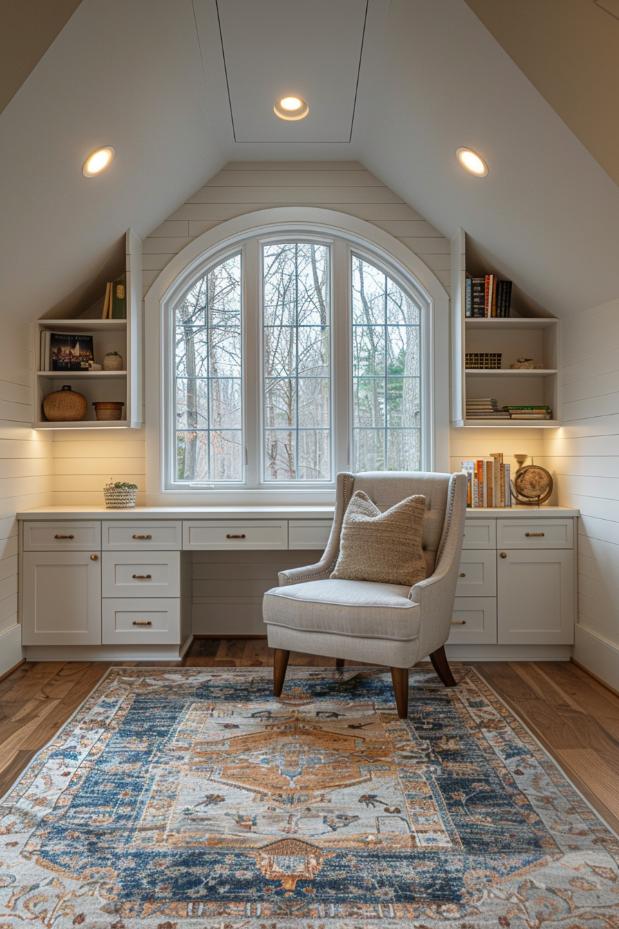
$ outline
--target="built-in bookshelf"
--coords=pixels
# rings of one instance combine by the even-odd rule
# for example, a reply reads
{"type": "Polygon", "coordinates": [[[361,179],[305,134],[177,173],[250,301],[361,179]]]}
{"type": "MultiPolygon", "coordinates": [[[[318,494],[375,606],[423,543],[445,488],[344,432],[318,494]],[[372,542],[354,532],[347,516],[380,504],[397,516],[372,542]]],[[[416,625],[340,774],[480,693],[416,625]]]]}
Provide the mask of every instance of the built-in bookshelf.
{"type": "MultiPolygon", "coordinates": [[[[558,334],[559,320],[530,303],[514,283],[509,316],[467,317],[467,278],[493,273],[497,281],[503,277],[476,257],[463,230],[459,230],[452,243],[452,269],[453,307],[452,318],[453,364],[452,419],[454,426],[466,428],[512,429],[555,428],[559,425],[557,418],[559,405],[558,386],[558,334]],[[466,366],[466,357],[472,353],[501,356],[499,368],[472,368],[466,366]],[[551,418],[542,419],[531,418],[534,414],[512,408],[549,408],[551,418]],[[475,410],[483,407],[483,401],[493,401],[494,416],[475,417],[475,410]],[[532,359],[535,368],[510,368],[511,364],[523,359],[532,359]]],[[[469,283],[469,313],[470,309],[470,287],[469,283]]]]}
{"type": "Polygon", "coordinates": [[[103,318],[106,283],[101,284],[99,297],[84,307],[78,304],[60,318],[54,318],[53,314],[42,317],[35,323],[33,336],[34,378],[34,427],[43,430],[69,429],[73,430],[123,428],[138,427],[142,422],[142,408],[140,362],[141,348],[141,241],[130,229],[124,237],[124,253],[119,265],[113,268],[113,279],[122,279],[125,287],[125,318],[103,318]],[[106,354],[115,352],[122,357],[123,362],[121,370],[51,370],[48,345],[52,334],[83,336],[88,345],[92,344],[93,361],[100,366],[106,354]],[[86,397],[87,407],[85,418],[77,421],[47,421],[43,411],[43,400],[49,394],[66,386],[86,397]],[[93,403],[106,402],[123,403],[121,420],[97,420],[93,403]]]}

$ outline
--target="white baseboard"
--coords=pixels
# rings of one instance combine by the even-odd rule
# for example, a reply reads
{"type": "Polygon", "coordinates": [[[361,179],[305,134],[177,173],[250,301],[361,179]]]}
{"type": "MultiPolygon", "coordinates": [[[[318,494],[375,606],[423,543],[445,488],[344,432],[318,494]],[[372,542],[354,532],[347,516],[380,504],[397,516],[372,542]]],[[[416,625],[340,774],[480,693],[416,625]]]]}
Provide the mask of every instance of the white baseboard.
{"type": "Polygon", "coordinates": [[[575,628],[575,638],[574,657],[575,661],[595,676],[615,690],[619,690],[619,646],[588,627],[577,624],[575,628]]]}
{"type": "Polygon", "coordinates": [[[457,661],[570,661],[572,654],[572,645],[446,645],[446,653],[449,660],[457,661]]]}
{"type": "Polygon", "coordinates": [[[122,645],[60,646],[24,646],[24,657],[30,661],[93,661],[118,662],[129,661],[162,661],[179,662],[189,647],[193,638],[191,635],[182,645],[140,646],[122,645]]]}
{"type": "Polygon", "coordinates": [[[20,663],[23,657],[22,653],[21,636],[21,627],[18,623],[0,632],[0,677],[20,663]]]}

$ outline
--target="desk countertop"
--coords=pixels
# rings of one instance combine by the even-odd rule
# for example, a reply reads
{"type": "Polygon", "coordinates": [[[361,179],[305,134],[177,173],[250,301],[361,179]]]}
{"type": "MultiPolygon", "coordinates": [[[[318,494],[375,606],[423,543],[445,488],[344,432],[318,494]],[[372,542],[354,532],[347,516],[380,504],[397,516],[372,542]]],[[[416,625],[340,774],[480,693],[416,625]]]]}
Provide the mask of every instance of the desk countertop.
{"type": "MultiPolygon", "coordinates": [[[[58,506],[40,507],[16,513],[19,520],[43,520],[92,519],[120,520],[211,519],[233,520],[248,519],[307,519],[332,520],[334,509],[333,505],[277,506],[260,505],[188,507],[170,506],[150,507],[144,506],[120,510],[111,510],[101,506],[58,506]]],[[[538,507],[516,506],[509,508],[491,508],[467,509],[467,518],[524,518],[528,519],[574,517],[580,513],[576,508],[545,506],[538,507]]]]}

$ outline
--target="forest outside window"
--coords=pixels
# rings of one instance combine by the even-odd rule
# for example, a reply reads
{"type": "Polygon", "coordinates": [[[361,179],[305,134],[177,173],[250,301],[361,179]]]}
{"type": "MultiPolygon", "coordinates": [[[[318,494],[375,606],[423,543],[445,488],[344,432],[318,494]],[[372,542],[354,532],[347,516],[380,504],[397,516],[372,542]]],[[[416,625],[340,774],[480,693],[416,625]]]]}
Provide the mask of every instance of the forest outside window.
{"type": "Polygon", "coordinates": [[[168,486],[178,489],[206,487],[330,487],[338,470],[417,470],[428,465],[424,428],[424,308],[404,279],[376,258],[337,239],[324,240],[310,235],[250,240],[208,264],[171,307],[168,379],[169,404],[166,415],[168,486]]]}

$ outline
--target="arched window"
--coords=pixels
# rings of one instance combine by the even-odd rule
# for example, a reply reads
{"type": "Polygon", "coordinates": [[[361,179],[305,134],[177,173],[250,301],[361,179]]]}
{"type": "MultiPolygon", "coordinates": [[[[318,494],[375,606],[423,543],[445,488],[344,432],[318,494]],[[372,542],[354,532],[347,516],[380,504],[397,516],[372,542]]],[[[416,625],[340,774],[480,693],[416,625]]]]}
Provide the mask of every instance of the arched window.
{"type": "Polygon", "coordinates": [[[298,491],[333,487],[336,473],[341,470],[418,470],[432,467],[430,300],[407,271],[365,243],[308,230],[238,237],[232,246],[194,261],[187,276],[173,282],[162,302],[164,380],[162,436],[163,490],[253,489],[298,491]]]}

